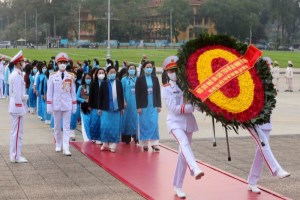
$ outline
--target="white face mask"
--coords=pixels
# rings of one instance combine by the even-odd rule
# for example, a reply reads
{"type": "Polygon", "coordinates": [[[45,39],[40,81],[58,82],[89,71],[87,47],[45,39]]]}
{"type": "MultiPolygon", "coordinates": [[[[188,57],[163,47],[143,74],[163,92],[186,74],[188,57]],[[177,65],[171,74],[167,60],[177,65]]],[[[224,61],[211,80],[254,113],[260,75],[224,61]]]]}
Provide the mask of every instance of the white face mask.
{"type": "Polygon", "coordinates": [[[169,79],[176,82],[177,80],[177,76],[175,72],[171,73],[168,73],[168,75],[169,79]]]}
{"type": "Polygon", "coordinates": [[[66,64],[60,64],[59,67],[60,70],[63,71],[66,69],[66,64]]]}
{"type": "Polygon", "coordinates": [[[23,71],[24,67],[25,69],[26,64],[24,61],[21,66],[23,71]]]}
{"type": "Polygon", "coordinates": [[[99,80],[103,80],[105,77],[105,75],[103,74],[99,74],[97,75],[99,80]]]}

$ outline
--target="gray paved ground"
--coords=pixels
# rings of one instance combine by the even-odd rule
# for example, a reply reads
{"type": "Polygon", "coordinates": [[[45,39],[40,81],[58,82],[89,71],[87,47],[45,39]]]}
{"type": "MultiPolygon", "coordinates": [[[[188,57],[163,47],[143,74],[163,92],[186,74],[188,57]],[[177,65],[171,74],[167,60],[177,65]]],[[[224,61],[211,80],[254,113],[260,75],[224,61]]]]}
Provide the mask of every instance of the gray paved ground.
{"type": "Polygon", "coordinates": [[[8,146],[0,146],[0,199],[96,199],[119,200],[123,199],[134,200],[143,199],[136,193],[124,185],[73,148],[73,155],[70,157],[63,156],[62,153],[55,153],[53,149],[53,145],[46,144],[42,145],[25,145],[24,148],[23,153],[28,159],[30,163],[22,164],[9,163],[8,146]]]}
{"type": "MultiPolygon", "coordinates": [[[[72,157],[66,157],[61,154],[54,153],[53,136],[52,130],[47,126],[39,121],[35,115],[26,115],[25,120],[25,128],[23,153],[29,159],[29,163],[25,164],[11,164],[8,159],[9,143],[9,116],[7,110],[8,101],[0,99],[0,199],[142,199],[139,195],[121,183],[84,156],[72,148],[72,157]]],[[[280,180],[270,175],[265,167],[260,183],[263,186],[293,199],[300,199],[300,122],[300,91],[293,93],[288,93],[280,92],[278,96],[278,103],[272,117],[274,128],[271,134],[271,147],[280,164],[293,175],[289,178],[280,180]]],[[[212,147],[211,138],[212,133],[211,128],[211,119],[200,113],[196,113],[197,121],[200,127],[200,131],[195,134],[195,138],[193,142],[193,147],[196,158],[242,178],[246,179],[252,160],[254,154],[255,144],[245,131],[241,131],[239,137],[230,132],[230,147],[232,158],[231,162],[227,162],[226,144],[224,138],[224,132],[221,126],[217,125],[218,147],[212,147]]],[[[160,127],[161,143],[176,149],[177,145],[167,132],[165,121],[167,113],[164,105],[160,117],[159,125],[160,127]]],[[[295,76],[295,90],[300,88],[300,73],[295,76]]],[[[81,140],[80,132],[76,131],[77,139],[81,140]]],[[[280,90],[284,90],[284,85],[281,85],[280,90]]],[[[285,84],[282,78],[280,83],[285,84]]]]}

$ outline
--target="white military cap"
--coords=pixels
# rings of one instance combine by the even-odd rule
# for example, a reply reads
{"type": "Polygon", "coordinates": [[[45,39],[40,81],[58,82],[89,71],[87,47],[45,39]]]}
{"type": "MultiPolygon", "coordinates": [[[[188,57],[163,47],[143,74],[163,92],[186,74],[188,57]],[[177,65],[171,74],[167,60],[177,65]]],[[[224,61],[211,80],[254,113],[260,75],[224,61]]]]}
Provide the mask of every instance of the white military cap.
{"type": "Polygon", "coordinates": [[[16,64],[20,61],[24,60],[23,54],[21,49],[11,60],[12,63],[16,64]]]}
{"type": "Polygon", "coordinates": [[[55,58],[55,61],[58,62],[63,61],[68,62],[69,59],[67,54],[65,52],[61,52],[60,54],[59,52],[55,58]]]}
{"type": "Polygon", "coordinates": [[[176,56],[170,56],[166,58],[163,63],[163,69],[165,70],[177,68],[177,62],[179,58],[176,56]]]}

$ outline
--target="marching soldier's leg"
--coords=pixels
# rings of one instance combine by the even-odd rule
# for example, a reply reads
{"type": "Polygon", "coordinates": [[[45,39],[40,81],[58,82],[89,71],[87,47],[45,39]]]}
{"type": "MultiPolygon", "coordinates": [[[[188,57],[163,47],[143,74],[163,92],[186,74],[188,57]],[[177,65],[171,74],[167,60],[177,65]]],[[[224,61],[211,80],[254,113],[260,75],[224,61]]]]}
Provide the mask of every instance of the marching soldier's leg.
{"type": "Polygon", "coordinates": [[[251,168],[250,172],[248,176],[248,183],[251,185],[256,185],[261,175],[262,170],[263,166],[263,156],[258,146],[257,145],[255,155],[251,168]]]}
{"type": "MultiPolygon", "coordinates": [[[[202,177],[204,174],[197,164],[195,160],[195,158],[191,149],[189,139],[184,131],[180,129],[175,129],[177,130],[172,130],[172,132],[171,132],[179,144],[180,148],[181,148],[181,152],[183,155],[190,170],[193,176],[195,176],[197,180],[198,179],[202,177]]],[[[191,138],[191,135],[190,136],[191,138]]]]}
{"type": "Polygon", "coordinates": [[[24,120],[23,116],[19,116],[12,114],[11,115],[11,126],[10,145],[10,161],[13,162],[27,162],[27,160],[21,159],[20,160],[22,148],[23,130],[24,120]]]}
{"type": "Polygon", "coordinates": [[[11,125],[10,140],[10,159],[13,163],[17,158],[16,148],[17,138],[17,133],[19,122],[19,117],[13,114],[10,114],[11,125]]]}
{"type": "Polygon", "coordinates": [[[259,138],[253,129],[250,129],[253,131],[250,131],[251,136],[253,137],[257,144],[269,169],[273,175],[275,174],[277,170],[281,168],[274,156],[270,148],[268,140],[266,136],[263,131],[259,128],[256,128],[258,135],[259,133],[259,138]],[[265,144],[265,146],[262,146],[260,140],[261,139],[265,144]]]}
{"type": "Polygon", "coordinates": [[[17,147],[17,158],[19,159],[21,155],[22,151],[22,142],[23,138],[24,122],[24,116],[20,116],[19,119],[19,133],[16,135],[18,136],[17,141],[18,141],[17,144],[18,142],[17,147]]]}
{"type": "Polygon", "coordinates": [[[64,111],[62,112],[63,122],[63,151],[65,155],[70,156],[71,154],[69,150],[70,131],[70,125],[71,115],[71,111],[64,111]]]}
{"type": "Polygon", "coordinates": [[[185,160],[180,147],[179,148],[178,155],[178,159],[177,163],[174,177],[173,182],[173,186],[177,188],[182,188],[183,183],[185,175],[186,170],[187,168],[187,164],[185,160]]]}
{"type": "Polygon", "coordinates": [[[54,120],[54,135],[56,147],[55,151],[59,152],[60,150],[61,152],[62,146],[62,136],[61,127],[61,123],[62,117],[61,119],[62,113],[61,111],[55,111],[53,112],[54,120]]]}

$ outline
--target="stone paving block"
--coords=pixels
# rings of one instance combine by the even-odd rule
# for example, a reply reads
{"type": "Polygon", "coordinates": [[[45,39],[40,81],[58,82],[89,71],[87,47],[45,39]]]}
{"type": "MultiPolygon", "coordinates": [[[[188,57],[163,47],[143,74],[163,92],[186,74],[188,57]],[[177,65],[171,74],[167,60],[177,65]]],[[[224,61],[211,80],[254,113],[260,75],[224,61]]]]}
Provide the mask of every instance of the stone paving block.
{"type": "Polygon", "coordinates": [[[47,174],[65,174],[60,168],[56,168],[54,169],[36,169],[36,170],[40,175],[47,174]]]}
{"type": "Polygon", "coordinates": [[[72,186],[76,187],[77,185],[74,181],[69,178],[52,178],[54,179],[47,178],[49,179],[45,179],[45,181],[47,184],[48,185],[52,187],[53,186],[64,186],[69,185],[67,186],[72,186]]]}
{"type": "Polygon", "coordinates": [[[10,170],[14,172],[15,171],[30,171],[34,170],[33,166],[29,163],[9,163],[8,166],[10,170]]]}
{"type": "Polygon", "coordinates": [[[43,173],[43,172],[39,174],[43,179],[61,179],[68,178],[68,176],[64,173],[60,171],[56,172],[58,173],[43,173]]]}
{"type": "Polygon", "coordinates": [[[0,175],[0,180],[7,181],[9,181],[16,180],[15,176],[11,173],[12,174],[3,174],[5,175],[1,174],[0,175]]]}
{"type": "Polygon", "coordinates": [[[4,187],[0,187],[0,199],[25,199],[27,198],[24,192],[20,186],[6,186],[4,187]]]}
{"type": "Polygon", "coordinates": [[[66,197],[70,195],[74,196],[77,195],[84,195],[84,191],[79,187],[75,186],[64,185],[66,186],[53,186],[52,189],[59,198],[66,197]]]}
{"type": "Polygon", "coordinates": [[[80,186],[80,190],[81,188],[86,194],[91,195],[98,195],[100,196],[104,194],[112,194],[115,192],[112,189],[104,184],[103,185],[93,186],[84,186],[86,185],[80,186]]]}
{"type": "Polygon", "coordinates": [[[82,186],[99,186],[103,184],[99,181],[100,180],[94,177],[89,177],[87,178],[81,177],[79,178],[72,178],[72,179],[77,185],[82,186]]]}
{"type": "Polygon", "coordinates": [[[0,189],[1,187],[10,186],[18,186],[19,184],[15,179],[13,180],[2,180],[0,177],[0,189]]]}
{"type": "Polygon", "coordinates": [[[38,176],[26,175],[28,174],[24,175],[16,177],[16,178],[18,182],[21,186],[43,186],[47,185],[47,184],[44,179],[40,176],[38,176]]]}
{"type": "Polygon", "coordinates": [[[123,184],[116,184],[112,185],[107,186],[112,189],[115,193],[126,193],[131,191],[131,189],[125,185],[123,184]]]}
{"type": "Polygon", "coordinates": [[[35,187],[29,186],[22,186],[22,188],[24,192],[29,199],[32,198],[40,198],[38,199],[46,198],[50,198],[54,199],[58,197],[57,196],[51,188],[51,187],[47,185],[42,185],[44,186],[33,186],[35,187]]]}

